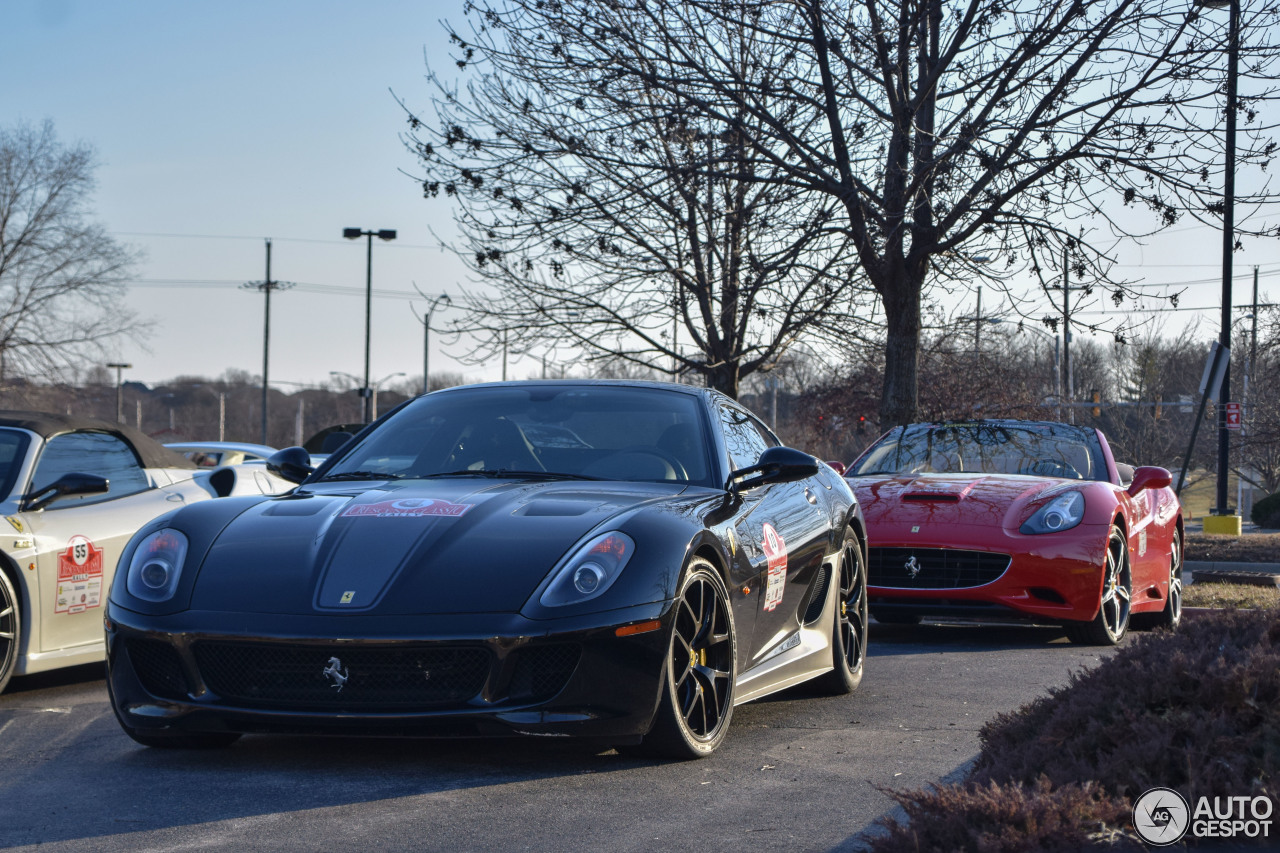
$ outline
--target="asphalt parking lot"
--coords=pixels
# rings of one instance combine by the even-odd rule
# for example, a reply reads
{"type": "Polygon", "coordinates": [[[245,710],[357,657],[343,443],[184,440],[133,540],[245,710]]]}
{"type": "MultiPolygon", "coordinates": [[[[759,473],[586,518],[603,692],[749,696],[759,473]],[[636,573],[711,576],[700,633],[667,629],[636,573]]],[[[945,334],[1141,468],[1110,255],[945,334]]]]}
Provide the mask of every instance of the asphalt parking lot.
{"type": "Polygon", "coordinates": [[[862,689],[847,698],[814,697],[800,687],[770,699],[737,708],[729,738],[716,755],[698,762],[668,763],[590,751],[565,740],[425,741],[248,736],[227,750],[205,752],[154,750],[137,746],[120,731],[110,711],[99,666],[15,679],[0,703],[0,847],[49,851],[318,850],[534,850],[857,850],[859,836],[895,806],[881,788],[912,788],[958,776],[976,754],[981,725],[1067,681],[1071,671],[1096,664],[1105,651],[1069,644],[1059,630],[1042,628],[930,626],[912,629],[873,625],[871,655],[862,689]]]}

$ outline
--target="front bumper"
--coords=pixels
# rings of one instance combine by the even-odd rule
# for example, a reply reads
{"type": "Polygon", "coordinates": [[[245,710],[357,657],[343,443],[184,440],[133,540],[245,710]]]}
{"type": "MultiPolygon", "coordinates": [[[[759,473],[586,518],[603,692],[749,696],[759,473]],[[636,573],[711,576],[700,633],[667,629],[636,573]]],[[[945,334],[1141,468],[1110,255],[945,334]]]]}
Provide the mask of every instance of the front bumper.
{"type": "Polygon", "coordinates": [[[986,537],[949,535],[931,530],[931,539],[916,535],[893,536],[891,531],[872,531],[868,597],[873,613],[969,617],[983,619],[1021,618],[1054,622],[1082,622],[1094,619],[1099,608],[1109,526],[1083,524],[1063,533],[1034,536],[1010,532],[991,533],[986,537]],[[976,570],[960,579],[962,573],[952,573],[946,585],[924,580],[930,576],[923,571],[913,579],[903,577],[896,564],[900,557],[908,559],[913,551],[920,554],[920,564],[942,552],[1007,557],[1006,567],[989,579],[976,570]],[[877,575],[876,556],[895,561],[877,575]]]}
{"type": "Polygon", "coordinates": [[[621,743],[638,741],[653,724],[670,633],[671,602],[659,602],[607,613],[539,623],[514,614],[376,618],[189,612],[163,617],[146,616],[109,603],[106,615],[108,688],[115,713],[124,728],[154,734],[228,732],[411,736],[569,735],[621,743]],[[616,628],[658,620],[658,630],[618,637],[616,628]]]}

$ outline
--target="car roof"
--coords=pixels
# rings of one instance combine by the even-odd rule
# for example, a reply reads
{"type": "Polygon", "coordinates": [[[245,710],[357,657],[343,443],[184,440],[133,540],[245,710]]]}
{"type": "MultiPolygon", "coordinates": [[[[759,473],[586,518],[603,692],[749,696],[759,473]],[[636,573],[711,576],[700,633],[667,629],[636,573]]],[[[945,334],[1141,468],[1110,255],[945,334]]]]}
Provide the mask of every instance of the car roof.
{"type": "Polygon", "coordinates": [[[113,423],[93,418],[23,410],[0,410],[0,426],[27,430],[47,439],[62,434],[79,431],[92,431],[108,433],[121,439],[131,446],[138,456],[144,468],[198,468],[196,464],[179,454],[165,447],[159,442],[142,432],[124,424],[113,423]]]}

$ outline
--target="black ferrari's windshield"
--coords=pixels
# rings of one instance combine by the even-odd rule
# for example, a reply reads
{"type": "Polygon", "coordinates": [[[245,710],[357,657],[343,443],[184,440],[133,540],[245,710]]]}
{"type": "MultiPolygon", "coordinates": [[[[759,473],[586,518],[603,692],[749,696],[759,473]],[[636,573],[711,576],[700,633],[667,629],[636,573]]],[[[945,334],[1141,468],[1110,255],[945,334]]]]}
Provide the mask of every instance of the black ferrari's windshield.
{"type": "Polygon", "coordinates": [[[595,480],[672,481],[713,486],[706,427],[698,397],[680,391],[622,386],[532,384],[525,386],[495,386],[452,390],[423,397],[402,408],[336,462],[321,479],[402,479],[470,476],[595,480]]]}
{"type": "Polygon", "coordinates": [[[928,473],[976,473],[1042,476],[1089,480],[1109,480],[1100,444],[1094,431],[1070,425],[1050,423],[1010,423],[991,422],[941,425],[915,424],[892,431],[869,450],[846,475],[857,476],[928,473]]]}

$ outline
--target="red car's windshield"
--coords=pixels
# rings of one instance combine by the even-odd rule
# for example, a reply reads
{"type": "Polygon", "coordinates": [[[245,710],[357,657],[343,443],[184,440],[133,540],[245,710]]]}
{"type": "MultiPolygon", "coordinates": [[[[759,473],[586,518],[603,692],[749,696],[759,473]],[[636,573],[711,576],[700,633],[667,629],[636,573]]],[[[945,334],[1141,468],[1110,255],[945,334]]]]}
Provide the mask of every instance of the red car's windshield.
{"type": "Polygon", "coordinates": [[[931,473],[974,473],[1042,476],[1105,481],[1109,478],[1100,443],[1092,430],[1069,425],[1045,422],[1021,424],[998,423],[946,424],[913,424],[890,432],[868,451],[845,476],[856,476],[931,473]]]}

